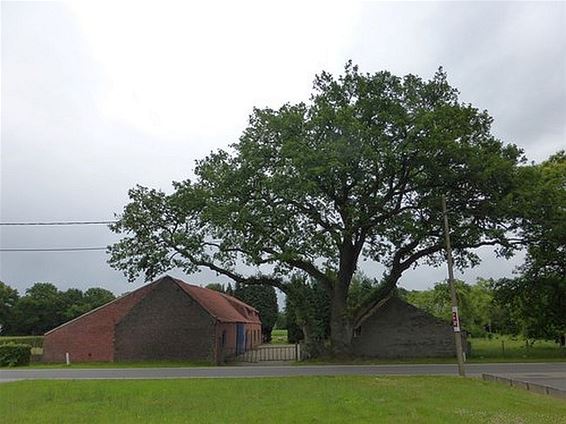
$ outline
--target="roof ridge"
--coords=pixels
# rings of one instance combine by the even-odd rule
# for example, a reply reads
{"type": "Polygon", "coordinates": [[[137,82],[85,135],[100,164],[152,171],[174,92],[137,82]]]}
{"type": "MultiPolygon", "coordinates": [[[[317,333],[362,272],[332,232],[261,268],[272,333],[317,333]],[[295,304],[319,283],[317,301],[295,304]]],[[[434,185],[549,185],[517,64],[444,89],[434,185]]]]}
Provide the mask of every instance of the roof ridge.
{"type": "Polygon", "coordinates": [[[259,313],[259,311],[254,307],[233,296],[226,293],[219,292],[219,293],[230,301],[233,300],[247,308],[251,309],[254,311],[259,313]]]}
{"type": "Polygon", "coordinates": [[[196,302],[212,316],[217,319],[220,319],[210,308],[198,299],[193,296],[182,287],[182,285],[193,287],[202,288],[202,287],[188,283],[180,279],[172,277],[170,277],[183,291],[187,296],[189,296],[196,302]]]}
{"type": "MultiPolygon", "coordinates": [[[[251,310],[259,315],[259,313],[256,309],[234,297],[221,292],[197,285],[191,284],[177,278],[169,277],[173,281],[189,296],[195,301],[212,316],[219,321],[224,322],[241,322],[245,323],[254,322],[254,319],[251,319],[238,310],[236,305],[240,305],[246,309],[251,310]],[[226,307],[230,308],[230,312],[227,312],[223,317],[221,313],[223,309],[226,313],[226,307]],[[224,301],[226,305],[222,306],[219,300],[224,301]],[[211,305],[217,306],[218,310],[211,308],[211,305]],[[207,304],[207,299],[211,304],[207,304]],[[202,299],[198,296],[204,296],[202,299]],[[199,291],[202,295],[198,295],[199,291]]],[[[259,317],[256,321],[260,322],[259,317]]]]}

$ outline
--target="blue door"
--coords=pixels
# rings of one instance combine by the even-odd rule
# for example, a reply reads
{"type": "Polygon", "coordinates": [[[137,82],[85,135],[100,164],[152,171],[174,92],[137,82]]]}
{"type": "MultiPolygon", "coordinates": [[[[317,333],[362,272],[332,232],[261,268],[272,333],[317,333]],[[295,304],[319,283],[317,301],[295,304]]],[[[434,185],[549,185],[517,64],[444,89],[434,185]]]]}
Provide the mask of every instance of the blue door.
{"type": "Polygon", "coordinates": [[[237,324],[236,329],[236,354],[240,354],[245,352],[245,329],[243,324],[237,324]]]}

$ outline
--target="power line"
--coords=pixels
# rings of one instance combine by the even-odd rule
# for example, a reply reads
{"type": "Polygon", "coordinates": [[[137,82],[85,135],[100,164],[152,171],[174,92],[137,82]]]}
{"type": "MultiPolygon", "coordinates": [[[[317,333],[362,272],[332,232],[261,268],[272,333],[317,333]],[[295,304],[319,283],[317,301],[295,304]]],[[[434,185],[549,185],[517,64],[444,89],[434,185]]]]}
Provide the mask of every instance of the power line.
{"type": "Polygon", "coordinates": [[[52,226],[75,225],[106,225],[118,222],[115,220],[109,220],[107,221],[70,221],[48,222],[0,222],[0,226],[52,226]]]}
{"type": "Polygon", "coordinates": [[[102,251],[108,249],[105,247],[72,247],[68,248],[0,248],[0,252],[57,252],[78,251],[102,251]]]}
{"type": "MultiPolygon", "coordinates": [[[[78,225],[106,225],[118,222],[114,220],[107,220],[103,221],[63,221],[41,222],[0,222],[0,226],[55,226],[78,225]]],[[[64,247],[60,248],[0,248],[0,252],[65,252],[88,251],[103,251],[107,250],[107,247],[69,247],[67,248],[64,247]]]]}

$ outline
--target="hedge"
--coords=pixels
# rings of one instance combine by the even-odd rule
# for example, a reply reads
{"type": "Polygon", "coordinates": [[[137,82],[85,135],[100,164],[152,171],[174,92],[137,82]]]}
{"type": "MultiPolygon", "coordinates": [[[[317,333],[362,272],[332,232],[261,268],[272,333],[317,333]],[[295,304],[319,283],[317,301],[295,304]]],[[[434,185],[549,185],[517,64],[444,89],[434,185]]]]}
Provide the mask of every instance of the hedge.
{"type": "Polygon", "coordinates": [[[41,348],[43,344],[43,336],[0,336],[0,345],[9,343],[22,344],[28,344],[32,346],[32,347],[41,348]]]}
{"type": "Polygon", "coordinates": [[[5,344],[0,344],[0,367],[7,366],[9,367],[14,366],[29,365],[31,357],[31,345],[27,344],[22,344],[9,343],[5,344]]]}

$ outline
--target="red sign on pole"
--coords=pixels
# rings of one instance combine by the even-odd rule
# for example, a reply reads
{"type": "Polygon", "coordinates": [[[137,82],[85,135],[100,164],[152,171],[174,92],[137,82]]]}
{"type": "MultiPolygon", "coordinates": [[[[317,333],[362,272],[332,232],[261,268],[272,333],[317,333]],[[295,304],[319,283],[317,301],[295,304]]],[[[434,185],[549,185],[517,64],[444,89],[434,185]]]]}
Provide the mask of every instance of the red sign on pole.
{"type": "Polygon", "coordinates": [[[458,308],[455,306],[453,306],[452,309],[452,325],[455,332],[460,332],[460,325],[459,321],[458,308]]]}

